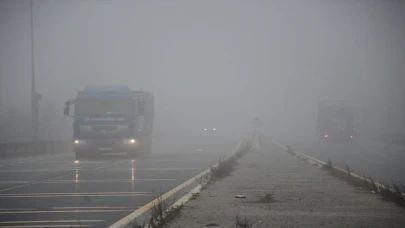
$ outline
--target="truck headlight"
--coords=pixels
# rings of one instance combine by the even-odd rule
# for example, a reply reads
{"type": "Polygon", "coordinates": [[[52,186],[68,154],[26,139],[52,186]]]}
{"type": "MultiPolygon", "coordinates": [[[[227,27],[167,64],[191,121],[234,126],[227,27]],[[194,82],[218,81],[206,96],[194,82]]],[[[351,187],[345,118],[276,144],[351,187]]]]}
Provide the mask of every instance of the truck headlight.
{"type": "Polygon", "coordinates": [[[123,143],[123,144],[127,145],[136,144],[136,140],[134,139],[126,139],[128,140],[124,140],[123,143]]]}
{"type": "Polygon", "coordinates": [[[77,139],[73,141],[74,143],[74,145],[85,145],[86,144],[85,140],[79,140],[77,139]]]}

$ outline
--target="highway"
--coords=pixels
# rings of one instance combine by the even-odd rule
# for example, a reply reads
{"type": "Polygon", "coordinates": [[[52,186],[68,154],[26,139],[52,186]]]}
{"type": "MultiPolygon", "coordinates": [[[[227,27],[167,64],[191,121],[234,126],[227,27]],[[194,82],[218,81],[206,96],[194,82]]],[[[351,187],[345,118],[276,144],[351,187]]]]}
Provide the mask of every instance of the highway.
{"type": "Polygon", "coordinates": [[[368,177],[372,177],[376,181],[387,183],[391,184],[391,179],[396,182],[399,181],[405,185],[405,168],[404,164],[405,158],[405,146],[401,145],[395,145],[359,138],[357,140],[349,142],[341,142],[325,141],[317,142],[316,140],[291,138],[291,139],[285,138],[279,141],[283,144],[291,146],[295,151],[300,152],[319,159],[325,161],[331,160],[333,164],[341,168],[346,169],[346,163],[349,167],[351,172],[368,177]]]}
{"type": "Polygon", "coordinates": [[[61,154],[36,157],[25,157],[1,160],[0,165],[0,227],[105,227],[124,217],[157,197],[158,193],[164,193],[206,169],[217,161],[222,156],[232,151],[238,140],[218,137],[188,137],[159,138],[153,143],[153,153],[150,157],[134,159],[129,159],[125,157],[108,157],[101,159],[75,160],[73,151],[67,151],[61,154]]]}

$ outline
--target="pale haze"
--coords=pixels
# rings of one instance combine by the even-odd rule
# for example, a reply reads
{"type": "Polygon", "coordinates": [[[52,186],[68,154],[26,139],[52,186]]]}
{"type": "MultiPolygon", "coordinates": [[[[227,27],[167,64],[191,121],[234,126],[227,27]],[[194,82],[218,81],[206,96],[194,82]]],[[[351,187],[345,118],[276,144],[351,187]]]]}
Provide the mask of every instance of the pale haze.
{"type": "MultiPolygon", "coordinates": [[[[314,134],[316,104],[321,100],[335,99],[348,101],[355,107],[356,123],[363,132],[379,136],[403,134],[405,102],[405,39],[405,3],[401,1],[336,1],[314,0],[260,1],[123,1],[33,0],[36,90],[43,96],[40,102],[40,135],[44,140],[51,137],[71,139],[71,118],[63,116],[62,109],[66,100],[75,97],[76,91],[82,89],[87,85],[127,85],[133,89],[141,89],[154,93],[156,113],[155,131],[200,129],[206,126],[219,128],[227,132],[238,132],[248,130],[250,121],[258,115],[273,135],[283,137],[291,135],[304,137],[308,134],[314,134]]],[[[20,135],[30,136],[31,50],[29,1],[0,0],[0,116],[0,125],[3,139],[16,141],[20,135]],[[20,123],[18,127],[8,127],[16,123],[20,123]]]]}

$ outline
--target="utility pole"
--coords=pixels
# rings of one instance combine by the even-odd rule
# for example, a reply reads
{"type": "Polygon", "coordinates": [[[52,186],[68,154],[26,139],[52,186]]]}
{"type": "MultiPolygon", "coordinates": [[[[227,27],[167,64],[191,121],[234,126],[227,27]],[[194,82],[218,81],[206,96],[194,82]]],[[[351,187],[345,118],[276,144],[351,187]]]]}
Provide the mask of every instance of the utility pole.
{"type": "Polygon", "coordinates": [[[40,99],[40,95],[36,93],[35,84],[35,76],[34,47],[34,28],[33,7],[33,0],[30,0],[30,18],[31,40],[31,111],[32,133],[32,138],[33,140],[37,140],[38,123],[38,102],[40,99]]]}

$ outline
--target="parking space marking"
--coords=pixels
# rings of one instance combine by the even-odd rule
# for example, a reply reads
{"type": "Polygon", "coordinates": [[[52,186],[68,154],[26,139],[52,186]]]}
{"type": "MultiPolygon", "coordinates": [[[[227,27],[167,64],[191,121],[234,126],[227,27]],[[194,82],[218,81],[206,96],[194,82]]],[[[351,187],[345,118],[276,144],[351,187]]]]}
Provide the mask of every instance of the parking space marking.
{"type": "Polygon", "coordinates": [[[61,197],[102,197],[106,196],[111,197],[135,196],[148,196],[152,195],[152,193],[144,192],[84,192],[82,193],[30,193],[8,194],[0,194],[0,198],[48,198],[52,197],[56,198],[61,197]]]}
{"type": "MultiPolygon", "coordinates": [[[[0,173],[27,173],[40,172],[40,173],[45,172],[49,172],[66,171],[79,170],[86,171],[90,171],[94,169],[84,170],[80,168],[82,167],[55,167],[55,169],[20,169],[0,170],[0,173]]],[[[192,170],[202,170],[199,168],[137,168],[137,171],[173,171],[192,170]]],[[[122,169],[116,168],[118,169],[114,169],[114,171],[121,170],[129,170],[127,169],[122,169]]]]}
{"type": "MultiPolygon", "coordinates": [[[[63,175],[56,177],[48,179],[43,180],[35,181],[25,184],[5,189],[0,190],[0,193],[3,192],[9,191],[15,189],[24,187],[36,184],[42,183],[46,181],[56,180],[62,178],[72,176],[76,174],[74,173],[68,173],[70,174],[63,175]]],[[[122,163],[127,162],[127,160],[123,160],[121,161],[116,162],[106,165],[102,166],[87,170],[81,172],[83,172],[84,173],[101,169],[109,167],[122,163]]]]}
{"type": "Polygon", "coordinates": [[[8,214],[12,213],[13,212],[22,212],[26,213],[38,211],[51,211],[56,213],[58,211],[70,211],[84,211],[91,210],[89,211],[100,210],[128,210],[126,209],[132,210],[137,209],[140,207],[138,206],[95,206],[91,207],[51,207],[46,210],[39,208],[1,208],[0,210],[0,214],[4,212],[8,214]]]}
{"type": "Polygon", "coordinates": [[[45,184],[62,184],[81,183],[123,183],[142,182],[162,181],[175,181],[178,179],[102,179],[98,180],[62,180],[46,181],[42,183],[45,184]]]}
{"type": "Polygon", "coordinates": [[[14,181],[10,180],[12,181],[0,181],[0,184],[22,184],[29,183],[32,181],[14,181]]]}
{"type": "Polygon", "coordinates": [[[0,170],[0,173],[28,173],[39,172],[41,173],[46,172],[50,172],[67,171],[73,171],[77,169],[71,169],[65,168],[67,169],[62,169],[58,167],[55,167],[55,169],[43,170],[38,169],[36,170],[23,170],[25,169],[17,170],[0,170]]]}
{"type": "Polygon", "coordinates": [[[137,171],[141,170],[152,171],[176,171],[181,170],[179,171],[184,170],[201,170],[201,168],[137,168],[137,171]]]}

